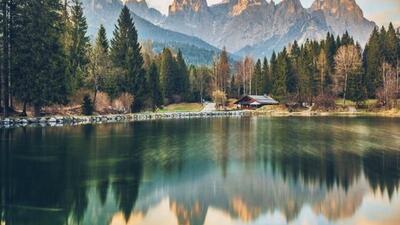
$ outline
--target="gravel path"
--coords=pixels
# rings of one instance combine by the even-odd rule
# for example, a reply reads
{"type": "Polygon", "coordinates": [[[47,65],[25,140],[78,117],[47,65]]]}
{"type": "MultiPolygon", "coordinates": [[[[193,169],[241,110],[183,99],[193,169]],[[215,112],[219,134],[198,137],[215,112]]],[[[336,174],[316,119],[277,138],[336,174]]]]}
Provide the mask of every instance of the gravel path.
{"type": "Polygon", "coordinates": [[[216,104],[214,103],[207,103],[201,112],[211,112],[216,111],[216,107],[215,109],[216,104]]]}

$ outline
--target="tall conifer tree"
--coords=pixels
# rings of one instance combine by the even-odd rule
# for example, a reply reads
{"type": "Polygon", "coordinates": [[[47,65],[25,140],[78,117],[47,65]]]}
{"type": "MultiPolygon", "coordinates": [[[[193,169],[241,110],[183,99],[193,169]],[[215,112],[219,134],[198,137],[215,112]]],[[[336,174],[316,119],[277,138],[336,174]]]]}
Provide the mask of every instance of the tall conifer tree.
{"type": "Polygon", "coordinates": [[[381,43],[379,31],[375,28],[372,33],[370,38],[366,46],[364,53],[363,61],[365,72],[365,78],[364,82],[365,84],[368,97],[372,98],[375,97],[376,92],[378,88],[383,86],[382,75],[381,77],[380,71],[382,56],[381,43]]]}
{"type": "Polygon", "coordinates": [[[254,73],[252,81],[254,82],[254,85],[252,85],[254,88],[254,94],[258,95],[262,95],[263,93],[263,79],[262,68],[261,61],[262,60],[258,59],[254,67],[254,73]]]}
{"type": "Polygon", "coordinates": [[[271,93],[272,83],[271,75],[270,70],[269,64],[267,58],[264,58],[263,63],[262,69],[263,81],[263,90],[264,94],[269,94],[271,93]]]}
{"type": "Polygon", "coordinates": [[[151,63],[148,71],[147,72],[148,89],[150,93],[150,97],[151,105],[152,110],[155,111],[156,108],[162,106],[163,102],[163,99],[160,84],[159,73],[157,67],[157,66],[154,62],[152,63],[151,63]]]}
{"type": "Polygon", "coordinates": [[[62,11],[62,4],[57,0],[44,0],[40,1],[25,1],[21,14],[25,22],[19,31],[16,37],[19,43],[14,50],[18,56],[16,59],[16,65],[19,69],[17,73],[19,77],[15,82],[17,82],[17,97],[24,102],[34,105],[34,112],[37,117],[40,113],[41,107],[55,103],[66,103],[68,94],[68,81],[66,73],[66,59],[62,39],[63,30],[62,11]]]}
{"type": "Polygon", "coordinates": [[[127,92],[135,96],[134,104],[133,106],[135,112],[142,109],[143,105],[142,101],[144,97],[144,90],[146,82],[145,77],[145,72],[143,68],[144,61],[141,52],[141,47],[138,41],[138,36],[129,9],[125,5],[119,17],[116,28],[114,32],[114,36],[111,42],[111,58],[114,65],[122,71],[121,78],[119,84],[121,92],[127,92]]]}
{"type": "Polygon", "coordinates": [[[187,66],[185,61],[184,60],[181,50],[179,50],[177,56],[176,60],[178,72],[177,74],[175,88],[178,94],[186,100],[189,94],[189,78],[187,66]]]}
{"type": "Polygon", "coordinates": [[[171,100],[176,93],[176,88],[175,86],[176,82],[177,66],[171,51],[167,48],[166,47],[163,51],[160,69],[160,73],[162,89],[165,97],[171,100]]]}
{"type": "Polygon", "coordinates": [[[85,68],[89,60],[87,56],[87,52],[90,46],[89,41],[89,37],[87,36],[87,32],[88,26],[83,11],[82,4],[81,0],[72,0],[71,12],[70,21],[68,25],[70,30],[70,41],[68,41],[69,45],[67,48],[67,53],[69,60],[69,68],[71,75],[73,83],[73,89],[77,89],[78,87],[82,86],[82,80],[85,68]]]}

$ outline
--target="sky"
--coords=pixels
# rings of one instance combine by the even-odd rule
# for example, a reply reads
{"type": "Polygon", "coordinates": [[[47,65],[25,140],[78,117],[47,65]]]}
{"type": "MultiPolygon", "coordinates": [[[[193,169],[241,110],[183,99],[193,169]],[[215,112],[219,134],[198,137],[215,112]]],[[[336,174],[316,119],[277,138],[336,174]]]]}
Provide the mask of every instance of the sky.
{"type": "MultiPolygon", "coordinates": [[[[393,22],[397,28],[400,26],[400,0],[355,0],[360,6],[363,11],[366,18],[375,22],[379,25],[383,25],[388,26],[389,22],[393,22]]],[[[168,5],[171,4],[172,0],[146,0],[150,6],[157,9],[166,15],[168,12],[168,5]]],[[[314,0],[301,0],[304,7],[310,7],[314,0]]],[[[223,0],[207,0],[209,5],[218,3],[223,0]]],[[[276,3],[282,0],[275,0],[276,3]]]]}

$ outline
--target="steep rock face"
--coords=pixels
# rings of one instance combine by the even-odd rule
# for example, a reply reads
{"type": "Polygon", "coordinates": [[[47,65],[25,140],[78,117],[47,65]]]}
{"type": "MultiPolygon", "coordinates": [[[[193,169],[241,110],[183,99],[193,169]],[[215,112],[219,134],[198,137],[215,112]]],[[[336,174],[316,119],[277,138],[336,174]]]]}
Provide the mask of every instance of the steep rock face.
{"type": "MultiPolygon", "coordinates": [[[[140,41],[147,40],[160,43],[161,46],[182,46],[186,48],[190,47],[200,49],[209,52],[216,52],[220,50],[218,49],[199,38],[168,30],[155,25],[132,12],[131,14],[137,30],[140,41]]],[[[111,38],[118,18],[120,14],[123,4],[120,0],[83,0],[84,12],[88,22],[89,27],[88,32],[92,39],[94,39],[101,24],[103,24],[107,30],[108,38],[111,38]]]]}
{"type": "Polygon", "coordinates": [[[204,34],[210,29],[210,25],[212,22],[212,16],[209,10],[206,0],[174,0],[172,4],[169,8],[169,14],[168,16],[162,25],[164,28],[176,31],[201,38],[206,41],[208,40],[204,34]]]}
{"type": "Polygon", "coordinates": [[[272,0],[271,4],[264,0],[228,0],[222,3],[208,7],[204,2],[201,5],[198,0],[175,0],[170,9],[170,14],[163,26],[169,29],[199,37],[208,42],[220,48],[226,46],[229,51],[238,51],[247,46],[251,46],[268,40],[273,37],[277,37],[285,35],[287,39],[291,40],[290,36],[294,37],[293,34],[287,35],[290,30],[297,30],[303,33],[295,35],[296,36],[311,38],[315,38],[317,33],[326,33],[328,30],[323,17],[316,17],[311,13],[304,9],[299,0],[284,0],[280,3],[276,5],[272,0]],[[201,6],[200,10],[193,10],[196,6],[190,4],[196,4],[201,6]]]}
{"type": "Polygon", "coordinates": [[[123,2],[126,4],[129,9],[137,15],[153,23],[154,24],[158,24],[162,23],[165,19],[165,16],[163,15],[157,10],[153,8],[150,8],[145,0],[124,0],[123,2]]]}
{"type": "Polygon", "coordinates": [[[248,8],[256,6],[262,6],[268,3],[265,2],[267,1],[261,0],[237,0],[237,1],[232,7],[230,13],[231,16],[237,16],[246,11],[248,8]]]}
{"type": "Polygon", "coordinates": [[[235,2],[233,1],[227,3],[223,5],[210,7],[214,17],[212,32],[208,32],[208,40],[213,41],[214,45],[219,46],[226,46],[229,51],[235,51],[247,45],[259,42],[270,36],[273,31],[272,25],[274,20],[273,13],[275,9],[275,5],[271,5],[264,1],[250,0],[240,0],[235,2]]]}
{"type": "Polygon", "coordinates": [[[367,42],[368,38],[373,29],[377,25],[373,22],[369,21],[365,18],[361,9],[357,4],[355,0],[315,0],[310,9],[312,11],[322,11],[326,19],[328,25],[334,33],[339,35],[344,33],[347,31],[358,41],[363,45],[367,42]]]}
{"type": "MultiPolygon", "coordinates": [[[[364,18],[362,11],[354,0],[316,0],[310,9],[305,9],[299,0],[283,0],[276,4],[272,1],[260,0],[226,0],[216,5],[208,6],[206,0],[174,0],[169,8],[169,15],[165,16],[156,10],[150,8],[144,0],[83,0],[89,5],[87,10],[97,15],[92,22],[93,17],[88,17],[90,34],[99,28],[91,25],[103,23],[109,31],[113,29],[114,22],[109,23],[117,18],[119,11],[113,8],[120,8],[122,1],[136,14],[140,17],[167,30],[176,32],[199,38],[218,48],[227,47],[228,51],[244,55],[248,54],[257,57],[269,56],[273,50],[278,51],[296,39],[300,44],[308,39],[320,39],[325,37],[327,32],[340,35],[347,31],[358,41],[362,44],[366,43],[375,24],[364,18]]],[[[161,35],[155,34],[159,40],[161,35]]],[[[145,25],[145,30],[150,30],[145,25]]],[[[148,37],[155,36],[149,34],[148,37]]]]}
{"type": "Polygon", "coordinates": [[[205,0],[174,0],[172,4],[169,8],[169,15],[171,16],[178,13],[183,12],[202,12],[200,11],[205,10],[208,8],[207,1],[205,0]]]}

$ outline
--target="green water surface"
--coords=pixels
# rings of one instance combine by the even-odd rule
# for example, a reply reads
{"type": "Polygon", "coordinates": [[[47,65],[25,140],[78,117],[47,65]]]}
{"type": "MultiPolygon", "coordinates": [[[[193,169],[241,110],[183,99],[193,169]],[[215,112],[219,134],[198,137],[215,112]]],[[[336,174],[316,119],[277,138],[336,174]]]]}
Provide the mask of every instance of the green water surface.
{"type": "Polygon", "coordinates": [[[138,225],[174,225],[315,224],[381,224],[400,225],[400,120],[379,118],[260,118],[231,118],[175,120],[67,127],[0,129],[0,225],[138,225]]]}

